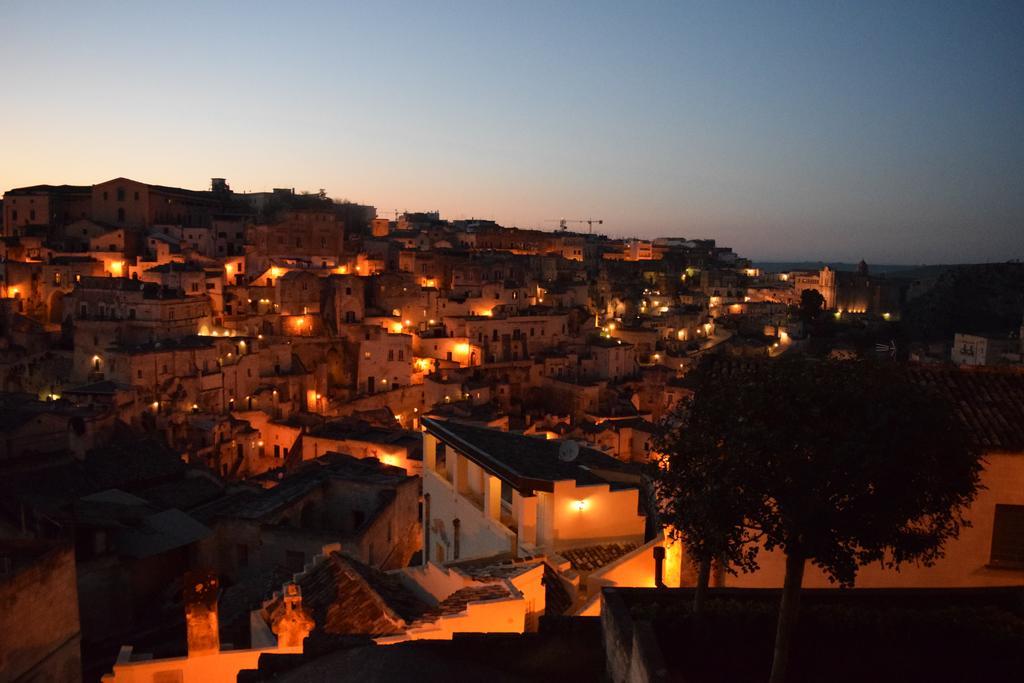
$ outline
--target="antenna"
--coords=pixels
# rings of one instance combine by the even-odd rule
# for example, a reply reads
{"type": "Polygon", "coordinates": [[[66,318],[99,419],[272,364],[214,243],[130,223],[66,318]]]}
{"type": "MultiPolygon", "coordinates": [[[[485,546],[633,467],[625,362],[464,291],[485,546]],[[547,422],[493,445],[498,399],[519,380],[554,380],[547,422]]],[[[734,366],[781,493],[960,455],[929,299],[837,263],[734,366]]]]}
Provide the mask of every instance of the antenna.
{"type": "Polygon", "coordinates": [[[603,225],[603,219],[570,219],[562,218],[560,219],[547,219],[545,222],[549,223],[558,222],[560,230],[565,231],[568,229],[570,223],[577,224],[581,224],[586,223],[588,227],[588,232],[593,235],[593,225],[603,225]]]}
{"type": "Polygon", "coordinates": [[[575,461],[579,453],[579,444],[572,440],[565,440],[560,446],[558,456],[560,461],[565,462],[571,462],[575,461]]]}

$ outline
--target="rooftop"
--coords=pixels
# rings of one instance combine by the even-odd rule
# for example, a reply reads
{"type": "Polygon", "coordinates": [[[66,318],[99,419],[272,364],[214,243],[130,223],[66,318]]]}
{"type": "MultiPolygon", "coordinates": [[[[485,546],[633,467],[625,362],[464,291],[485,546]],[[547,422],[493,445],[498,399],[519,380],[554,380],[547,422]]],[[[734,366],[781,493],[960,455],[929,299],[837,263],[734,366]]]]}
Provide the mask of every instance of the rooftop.
{"type": "Polygon", "coordinates": [[[552,491],[555,481],[575,480],[578,485],[610,484],[614,488],[631,487],[620,482],[612,482],[601,475],[601,471],[625,472],[630,469],[621,462],[596,450],[581,446],[574,460],[568,461],[559,458],[560,450],[566,442],[535,437],[424,417],[422,423],[427,432],[450,444],[482,467],[507,481],[521,491],[552,491]]]}
{"type": "Polygon", "coordinates": [[[559,554],[566,558],[577,572],[592,572],[609,564],[637,548],[639,544],[633,543],[607,543],[561,550],[559,554]]]}

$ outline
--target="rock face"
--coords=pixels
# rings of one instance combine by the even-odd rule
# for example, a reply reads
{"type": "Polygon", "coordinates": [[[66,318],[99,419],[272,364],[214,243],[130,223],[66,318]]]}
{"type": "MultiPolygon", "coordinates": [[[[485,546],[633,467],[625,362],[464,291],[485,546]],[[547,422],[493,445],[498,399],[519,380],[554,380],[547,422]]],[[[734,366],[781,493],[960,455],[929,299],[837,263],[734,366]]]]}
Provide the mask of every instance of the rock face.
{"type": "Polygon", "coordinates": [[[304,640],[314,627],[315,623],[309,612],[302,604],[301,592],[297,584],[287,584],[286,591],[282,603],[272,616],[271,630],[278,636],[278,647],[301,647],[304,640]]]}
{"type": "Polygon", "coordinates": [[[206,572],[191,572],[185,575],[184,588],[184,598],[188,646],[188,655],[192,657],[219,653],[220,648],[219,637],[219,626],[217,608],[219,588],[219,582],[216,575],[206,572]]]}

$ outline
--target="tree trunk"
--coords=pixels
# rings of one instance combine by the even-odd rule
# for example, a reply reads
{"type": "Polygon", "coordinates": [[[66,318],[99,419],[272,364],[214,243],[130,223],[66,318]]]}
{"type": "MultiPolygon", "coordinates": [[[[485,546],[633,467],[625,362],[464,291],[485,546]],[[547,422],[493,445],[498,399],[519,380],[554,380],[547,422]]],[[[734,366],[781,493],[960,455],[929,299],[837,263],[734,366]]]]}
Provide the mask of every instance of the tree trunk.
{"type": "Polygon", "coordinates": [[[702,614],[710,579],[712,562],[710,558],[700,559],[698,570],[698,574],[697,581],[694,593],[693,608],[693,613],[696,618],[702,614]]]}
{"type": "Polygon", "coordinates": [[[769,683],[785,683],[793,637],[798,620],[802,581],[805,561],[802,553],[795,551],[787,555],[785,577],[778,618],[773,660],[769,683]]]}

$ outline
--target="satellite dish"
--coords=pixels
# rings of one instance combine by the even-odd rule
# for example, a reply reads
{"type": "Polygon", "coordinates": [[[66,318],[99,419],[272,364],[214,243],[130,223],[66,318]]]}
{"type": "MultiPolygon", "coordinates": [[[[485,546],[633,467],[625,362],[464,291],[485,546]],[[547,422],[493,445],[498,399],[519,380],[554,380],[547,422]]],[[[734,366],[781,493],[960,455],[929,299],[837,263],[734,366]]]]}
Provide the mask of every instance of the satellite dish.
{"type": "Polygon", "coordinates": [[[579,445],[577,442],[570,440],[566,440],[560,445],[558,457],[560,461],[567,462],[571,462],[575,461],[579,453],[579,445]]]}

